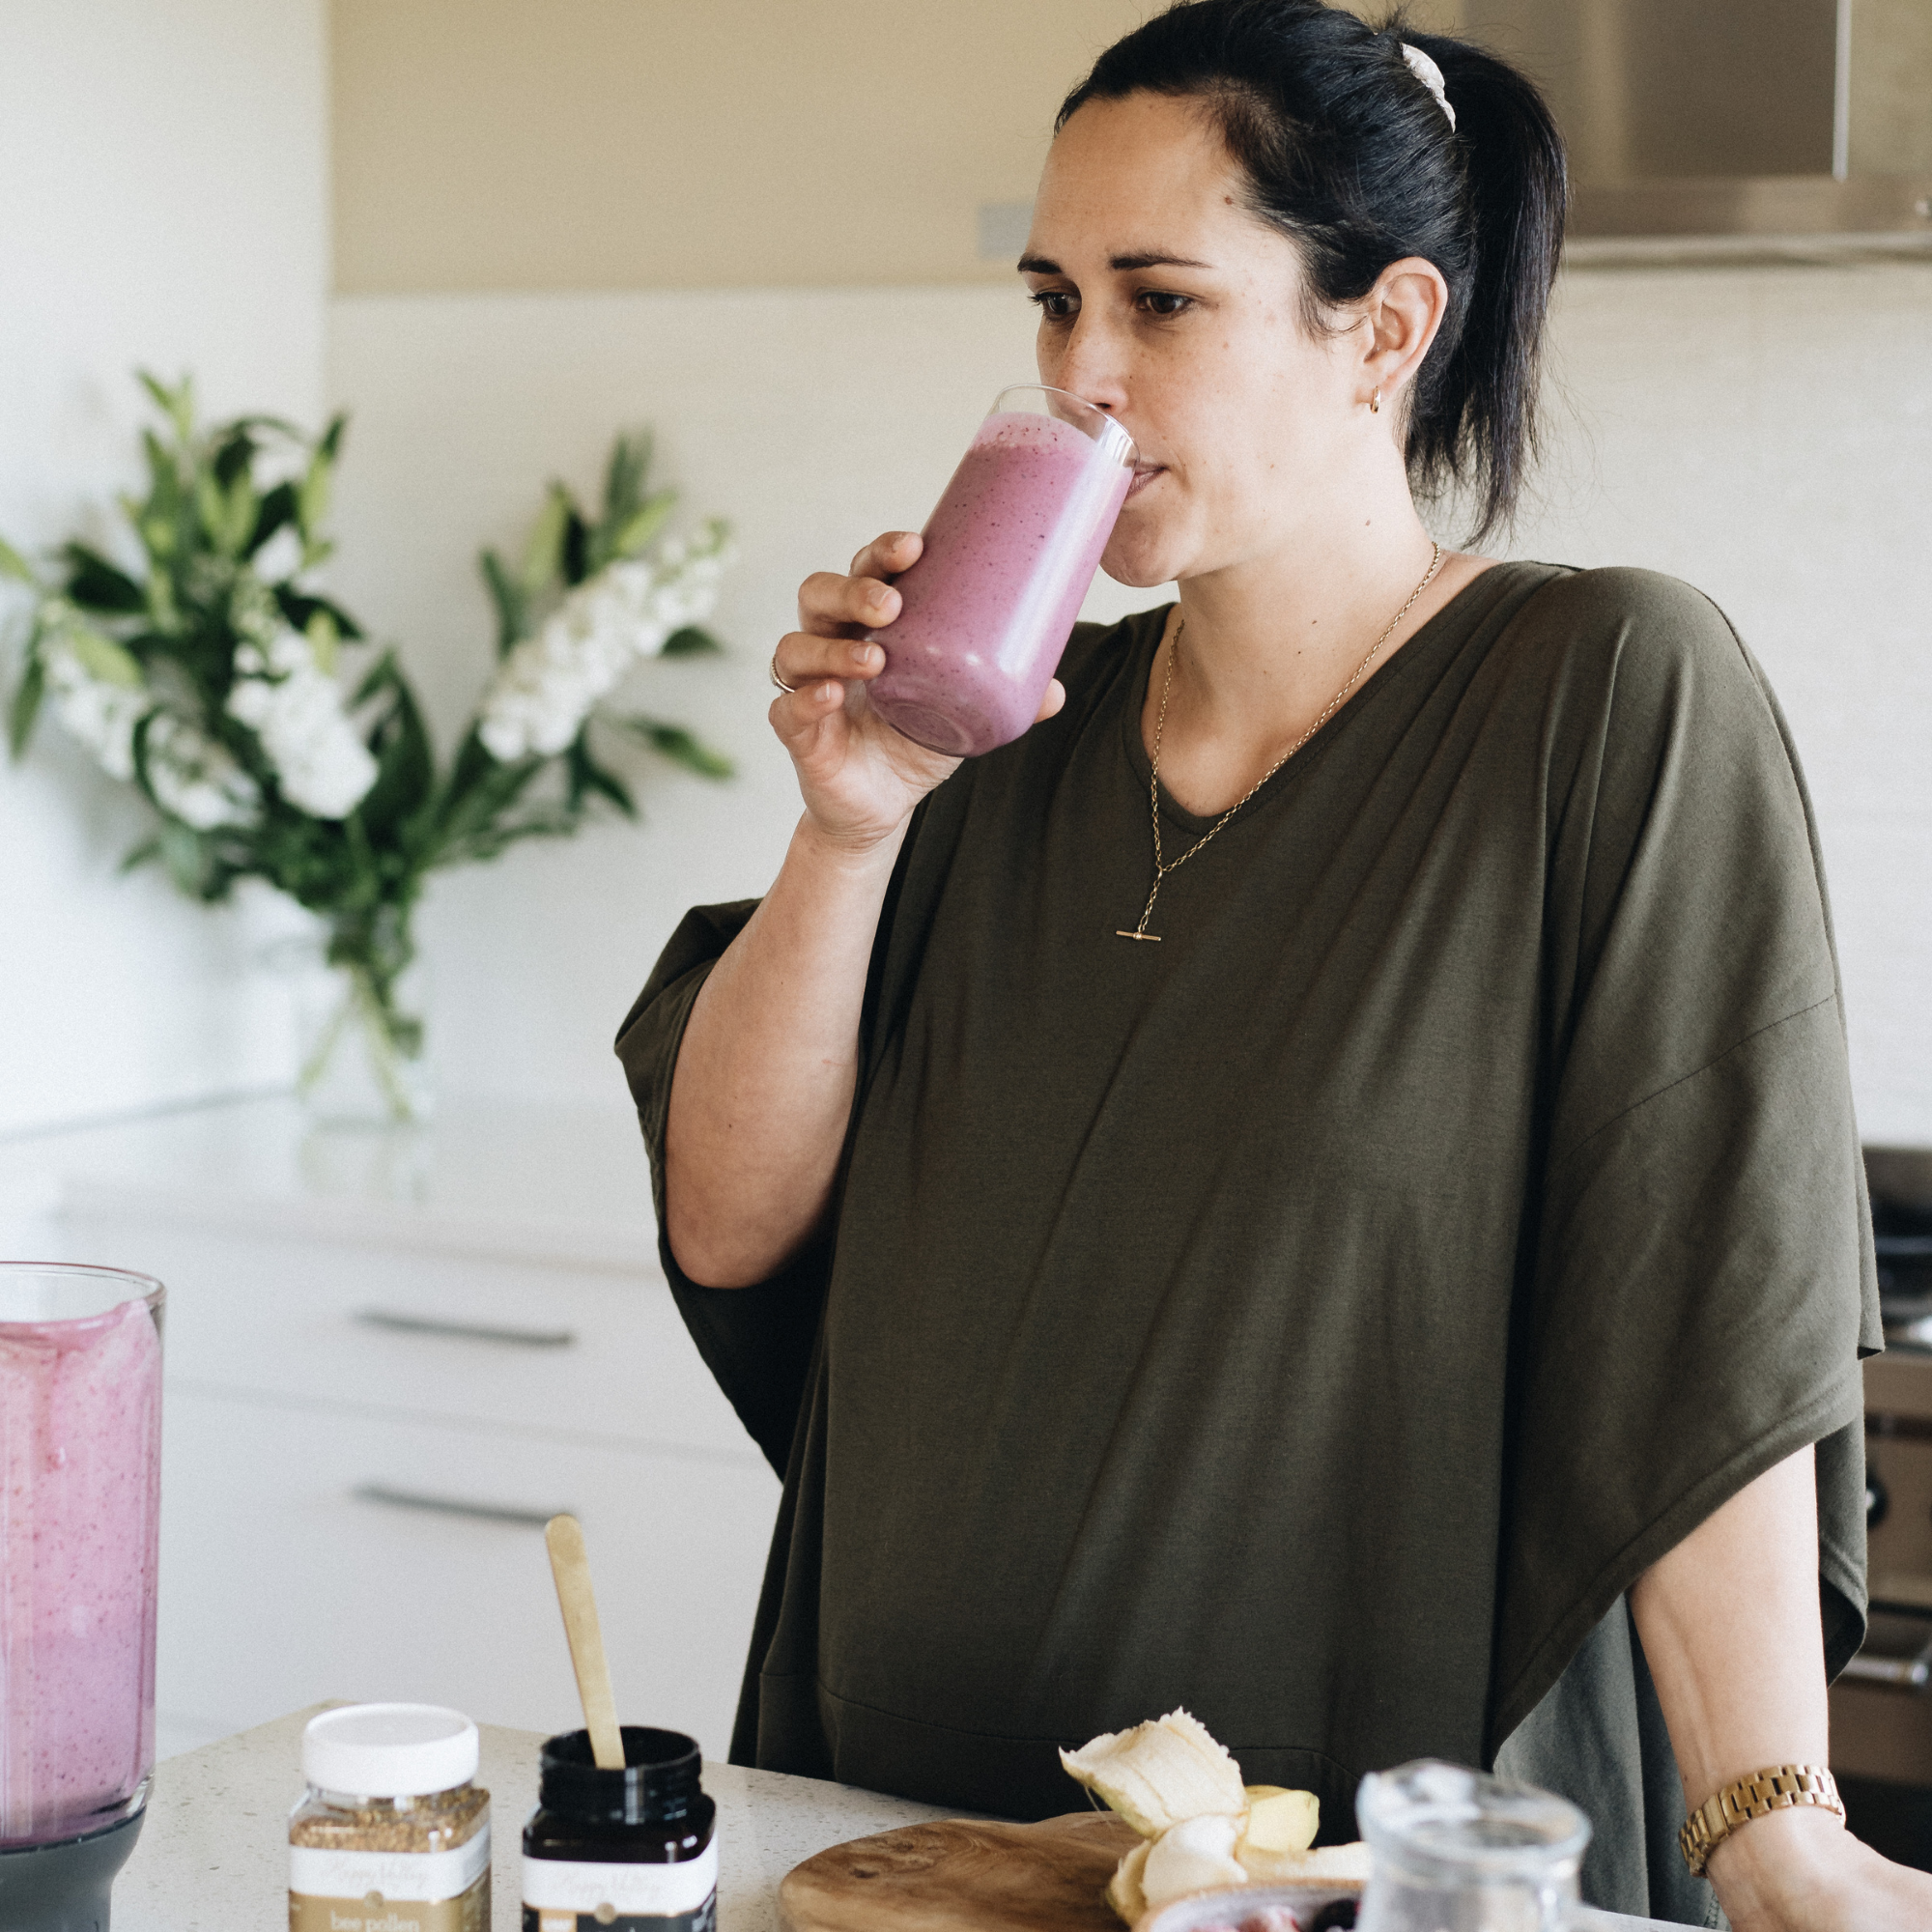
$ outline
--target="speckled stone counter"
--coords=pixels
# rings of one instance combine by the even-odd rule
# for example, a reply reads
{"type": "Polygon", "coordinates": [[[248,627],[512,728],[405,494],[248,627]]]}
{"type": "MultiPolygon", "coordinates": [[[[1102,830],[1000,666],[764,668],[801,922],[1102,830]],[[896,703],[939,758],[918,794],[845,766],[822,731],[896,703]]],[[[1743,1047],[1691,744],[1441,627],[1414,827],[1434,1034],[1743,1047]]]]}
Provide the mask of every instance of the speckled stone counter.
{"type": "MultiPolygon", "coordinates": [[[[311,1711],[302,1711],[158,1764],[141,1839],[113,1889],[113,1932],[270,1932],[287,1920],[287,1814],[300,1794],[299,1737],[311,1711]]],[[[777,1887],[792,1865],[825,1847],[858,1836],[949,1814],[934,1808],[834,1783],[708,1762],[703,1781],[720,1809],[720,1932],[778,1932],[777,1887]]],[[[493,1796],[493,1932],[516,1932],[520,1924],[520,1834],[536,1802],[539,1734],[483,1725],[480,1777],[493,1796]]]]}
{"type": "MultiPolygon", "coordinates": [[[[287,1814],[301,1792],[298,1738],[313,1710],[305,1710],[158,1764],[141,1839],[113,1889],[113,1932],[270,1932],[287,1922],[287,1814]]],[[[896,1827],[957,1813],[821,1780],[706,1763],[703,1780],[720,1810],[720,1932],[779,1932],[778,1888],[792,1866],[827,1846],[896,1827]]],[[[483,1725],[480,1775],[493,1800],[493,1932],[520,1932],[520,1830],[536,1804],[539,1734],[483,1725]]],[[[1672,1932],[1658,1921],[1592,1914],[1586,1922],[1598,1932],[1672,1932]]]]}

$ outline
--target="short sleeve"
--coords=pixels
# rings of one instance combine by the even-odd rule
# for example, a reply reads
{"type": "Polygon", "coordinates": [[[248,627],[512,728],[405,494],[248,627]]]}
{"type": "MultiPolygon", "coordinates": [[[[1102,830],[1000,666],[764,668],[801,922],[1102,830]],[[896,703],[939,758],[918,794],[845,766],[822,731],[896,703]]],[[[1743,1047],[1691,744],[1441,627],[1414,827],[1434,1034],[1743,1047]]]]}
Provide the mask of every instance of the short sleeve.
{"type": "Polygon", "coordinates": [[[1717,609],[1686,585],[1645,572],[1584,572],[1539,592],[1539,625],[1562,667],[1551,674],[1547,934],[1553,974],[1546,1168],[1526,1233],[1510,1392],[1508,1494],[1492,1737],[1505,1737],[1548,1690],[1591,1629],[1641,1572],[1756,1475],[1810,1442],[1819,1446],[1820,1577],[1830,1668],[1836,1670],[1861,1640],[1865,1605],[1861,1354],[1881,1346],[1871,1248],[1830,919],[1811,811],[1790,735],[1763,675],[1717,609]]]}

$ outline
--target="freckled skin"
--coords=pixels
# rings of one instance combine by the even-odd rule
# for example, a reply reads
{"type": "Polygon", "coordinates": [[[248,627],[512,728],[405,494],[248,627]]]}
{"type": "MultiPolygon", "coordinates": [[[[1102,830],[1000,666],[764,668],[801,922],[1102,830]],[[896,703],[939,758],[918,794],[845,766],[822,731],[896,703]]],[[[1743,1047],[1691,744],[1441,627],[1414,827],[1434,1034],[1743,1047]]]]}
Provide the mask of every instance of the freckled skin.
{"type": "Polygon", "coordinates": [[[0,1844],[62,1839],[95,1827],[133,1791],[152,1767],[161,1344],[149,1309],[139,1301],[85,1321],[0,1325],[0,1844]]]}
{"type": "Polygon", "coordinates": [[[895,581],[904,603],[896,621],[868,635],[887,651],[888,667],[867,689],[867,702],[906,737],[951,755],[976,755],[1019,737],[1034,723],[1133,475],[1077,427],[1033,413],[1000,412],[983,423],[927,524],[921,557],[895,581]]]}

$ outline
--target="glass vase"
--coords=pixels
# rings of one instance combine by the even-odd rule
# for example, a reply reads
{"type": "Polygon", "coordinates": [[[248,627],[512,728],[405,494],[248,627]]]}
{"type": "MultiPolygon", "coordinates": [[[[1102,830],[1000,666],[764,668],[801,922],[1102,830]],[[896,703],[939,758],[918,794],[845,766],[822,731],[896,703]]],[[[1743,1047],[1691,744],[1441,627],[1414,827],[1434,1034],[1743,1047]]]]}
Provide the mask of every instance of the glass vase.
{"type": "Polygon", "coordinates": [[[411,965],[385,991],[374,972],[362,963],[329,963],[318,958],[314,970],[305,975],[298,1006],[299,1033],[298,1094],[311,1118],[321,1125],[384,1127],[419,1123],[430,1120],[434,1105],[425,1051],[425,1028],[420,1016],[425,976],[419,963],[411,965]]]}

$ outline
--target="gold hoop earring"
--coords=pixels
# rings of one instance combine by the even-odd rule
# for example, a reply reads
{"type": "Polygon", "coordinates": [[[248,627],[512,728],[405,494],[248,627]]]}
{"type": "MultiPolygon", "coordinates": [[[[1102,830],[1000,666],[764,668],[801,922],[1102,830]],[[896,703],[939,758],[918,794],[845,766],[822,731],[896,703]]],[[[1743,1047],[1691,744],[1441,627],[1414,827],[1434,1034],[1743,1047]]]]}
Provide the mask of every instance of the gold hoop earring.
{"type": "Polygon", "coordinates": [[[1372,413],[1379,413],[1380,388],[1378,384],[1373,392],[1370,402],[1369,407],[1372,413]]]}

